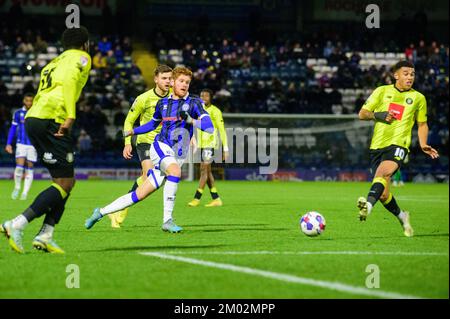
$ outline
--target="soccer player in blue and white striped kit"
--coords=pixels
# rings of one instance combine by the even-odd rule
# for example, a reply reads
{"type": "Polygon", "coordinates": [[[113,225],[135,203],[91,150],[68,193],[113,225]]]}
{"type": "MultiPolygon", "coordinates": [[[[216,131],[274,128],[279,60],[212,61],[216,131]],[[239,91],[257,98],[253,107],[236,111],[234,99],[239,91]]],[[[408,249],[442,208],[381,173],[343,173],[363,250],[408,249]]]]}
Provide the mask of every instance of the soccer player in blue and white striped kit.
{"type": "Polygon", "coordinates": [[[124,137],[128,136],[146,133],[155,129],[162,123],[161,133],[156,136],[150,150],[150,156],[155,168],[148,171],[147,176],[149,176],[142,185],[137,188],[134,192],[124,195],[105,207],[95,209],[90,218],[86,219],[85,226],[88,230],[104,216],[124,209],[141,201],[162,186],[164,182],[164,214],[162,230],[175,233],[183,230],[174,223],[172,216],[178,186],[181,176],[181,167],[187,156],[194,127],[211,134],[214,132],[214,126],[208,114],[203,107],[203,103],[200,98],[190,96],[188,92],[193,73],[185,67],[178,67],[173,70],[173,92],[170,96],[163,98],[157,103],[152,121],[130,131],[124,133],[124,137]]]}
{"type": "Polygon", "coordinates": [[[37,160],[37,154],[36,150],[32,145],[25,130],[25,116],[27,112],[33,104],[34,94],[30,93],[25,93],[23,100],[23,107],[20,109],[14,112],[12,123],[9,132],[5,151],[10,154],[13,154],[13,150],[12,146],[15,141],[16,147],[15,157],[16,159],[16,165],[14,175],[15,187],[10,197],[15,200],[19,197],[23,175],[25,171],[24,186],[20,199],[25,201],[32,184],[34,176],[33,167],[37,160]]]}

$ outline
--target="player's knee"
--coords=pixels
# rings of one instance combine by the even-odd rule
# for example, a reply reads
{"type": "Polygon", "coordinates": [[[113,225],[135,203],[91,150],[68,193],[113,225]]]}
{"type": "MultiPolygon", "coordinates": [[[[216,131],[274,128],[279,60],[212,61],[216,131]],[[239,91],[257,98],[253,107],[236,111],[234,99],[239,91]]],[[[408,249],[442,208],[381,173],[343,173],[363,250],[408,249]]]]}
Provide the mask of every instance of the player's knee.
{"type": "Polygon", "coordinates": [[[388,199],[389,195],[389,193],[383,193],[380,197],[380,201],[383,202],[384,202],[388,199]]]}
{"type": "Polygon", "coordinates": [[[200,170],[201,174],[206,175],[207,175],[208,171],[208,165],[204,163],[201,163],[200,166],[200,170]]]}
{"type": "Polygon", "coordinates": [[[171,164],[167,169],[167,170],[166,174],[169,175],[179,177],[181,177],[181,169],[178,165],[174,164],[171,164]]]}

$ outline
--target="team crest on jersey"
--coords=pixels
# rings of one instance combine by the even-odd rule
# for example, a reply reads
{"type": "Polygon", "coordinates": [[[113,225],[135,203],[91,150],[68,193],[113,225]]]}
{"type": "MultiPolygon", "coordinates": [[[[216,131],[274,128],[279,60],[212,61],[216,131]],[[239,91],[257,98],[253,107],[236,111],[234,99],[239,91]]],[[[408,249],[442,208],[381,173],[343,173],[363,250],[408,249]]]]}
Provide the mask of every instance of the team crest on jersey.
{"type": "Polygon", "coordinates": [[[411,98],[407,98],[406,101],[407,104],[411,105],[413,103],[413,99],[411,98]]]}
{"type": "Polygon", "coordinates": [[[166,104],[163,105],[163,110],[167,109],[168,105],[166,104]]]}
{"type": "Polygon", "coordinates": [[[68,153],[67,152],[66,159],[68,163],[72,163],[74,161],[74,157],[73,153],[68,153]]]}
{"type": "Polygon", "coordinates": [[[182,111],[188,112],[186,111],[188,111],[190,106],[188,105],[190,104],[186,103],[182,105],[182,111]]]}
{"type": "Polygon", "coordinates": [[[86,56],[81,56],[80,58],[80,62],[83,68],[84,67],[88,64],[88,58],[84,57],[86,56]]]}

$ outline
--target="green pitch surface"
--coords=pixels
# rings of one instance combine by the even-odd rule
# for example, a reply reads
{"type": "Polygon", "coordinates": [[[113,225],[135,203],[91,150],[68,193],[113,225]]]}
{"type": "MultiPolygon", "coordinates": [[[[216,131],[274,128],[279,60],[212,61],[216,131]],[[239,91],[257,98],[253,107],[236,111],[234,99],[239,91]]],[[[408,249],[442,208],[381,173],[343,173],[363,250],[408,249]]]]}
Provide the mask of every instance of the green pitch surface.
{"type": "MultiPolygon", "coordinates": [[[[0,298],[402,298],[411,297],[434,298],[448,298],[449,276],[449,220],[448,185],[408,185],[393,190],[401,207],[411,212],[411,222],[415,231],[415,238],[405,238],[399,222],[378,203],[365,224],[358,221],[355,203],[358,196],[367,194],[369,183],[219,182],[218,187],[225,206],[216,208],[188,208],[187,204],[196,189],[196,183],[181,182],[177,196],[175,213],[176,222],[186,230],[179,234],[164,233],[160,229],[162,218],[162,190],[130,209],[128,218],[120,230],[111,229],[109,219],[105,218],[88,231],[84,229],[84,222],[95,206],[103,206],[128,190],[132,182],[80,181],[73,192],[62,220],[55,233],[55,239],[67,251],[66,255],[52,255],[32,250],[31,242],[43,219],[29,225],[24,235],[25,255],[18,255],[11,250],[4,238],[0,238],[0,298]],[[325,215],[327,226],[324,235],[309,239],[300,232],[298,224],[301,214],[315,209],[325,215]],[[79,288],[66,288],[76,283],[76,273],[70,265],[77,265],[79,272],[79,288]],[[366,283],[373,286],[379,284],[379,288],[366,288],[366,283]]],[[[10,219],[27,207],[38,192],[48,186],[49,182],[35,182],[28,201],[12,201],[9,197],[13,182],[0,181],[0,220],[10,219]]],[[[209,202],[210,196],[206,191],[202,204],[209,202]]]]}

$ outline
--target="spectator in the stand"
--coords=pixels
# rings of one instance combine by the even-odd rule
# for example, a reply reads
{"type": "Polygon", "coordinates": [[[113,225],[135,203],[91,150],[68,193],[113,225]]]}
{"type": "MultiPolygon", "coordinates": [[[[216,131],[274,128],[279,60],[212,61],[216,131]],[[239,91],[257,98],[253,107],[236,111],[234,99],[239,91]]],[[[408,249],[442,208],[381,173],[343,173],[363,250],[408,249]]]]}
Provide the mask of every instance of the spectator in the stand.
{"type": "Polygon", "coordinates": [[[119,45],[115,46],[114,55],[116,59],[117,63],[121,63],[124,62],[124,51],[123,51],[121,46],[119,45]]]}
{"type": "Polygon", "coordinates": [[[110,50],[107,53],[106,59],[106,63],[108,67],[113,68],[117,64],[117,60],[115,56],[114,55],[114,51],[110,50]]]}
{"type": "Polygon", "coordinates": [[[332,54],[334,50],[334,46],[333,46],[331,41],[327,41],[327,42],[323,50],[323,55],[326,59],[327,58],[332,54]]]}
{"type": "Polygon", "coordinates": [[[269,113],[277,113],[281,112],[281,103],[279,95],[272,93],[272,95],[271,93],[266,101],[266,108],[269,113]]]}
{"type": "Polygon", "coordinates": [[[94,68],[98,69],[99,68],[105,68],[107,65],[106,59],[102,54],[100,51],[98,52],[97,52],[93,58],[93,64],[94,68]]]}
{"type": "Polygon", "coordinates": [[[414,43],[410,43],[410,45],[405,49],[405,53],[406,59],[410,60],[411,62],[415,63],[416,59],[416,52],[414,43]]]}
{"type": "Polygon", "coordinates": [[[285,99],[286,111],[289,113],[296,113],[300,111],[298,110],[297,109],[297,105],[299,101],[299,100],[295,83],[291,82],[288,87],[286,93],[285,99]]]}
{"type": "Polygon", "coordinates": [[[119,110],[115,113],[113,121],[114,126],[118,127],[122,127],[124,122],[125,122],[126,116],[122,110],[119,110]]]}
{"type": "Polygon", "coordinates": [[[426,59],[428,52],[426,45],[424,40],[420,40],[419,45],[416,50],[417,54],[417,58],[422,59],[426,59]]]}
{"type": "Polygon", "coordinates": [[[132,52],[132,46],[130,37],[126,36],[124,38],[122,42],[122,48],[125,56],[130,56],[132,52]]]}
{"type": "Polygon", "coordinates": [[[15,48],[16,46],[16,53],[26,53],[24,54],[32,53],[34,50],[34,48],[32,44],[22,39],[20,36],[16,38],[15,48]]]}
{"type": "Polygon", "coordinates": [[[36,92],[36,87],[35,89],[33,81],[27,81],[24,85],[23,89],[21,90],[24,92],[36,92]]]}
{"type": "Polygon", "coordinates": [[[78,138],[78,149],[80,152],[80,154],[83,154],[88,152],[91,151],[92,147],[92,140],[91,138],[84,129],[82,129],[78,138]]]}
{"type": "Polygon", "coordinates": [[[0,138],[3,142],[3,144],[6,144],[6,138],[10,125],[10,119],[12,118],[11,113],[6,107],[5,105],[0,103],[0,138]]]}
{"type": "Polygon", "coordinates": [[[36,38],[36,40],[34,44],[34,48],[35,52],[40,53],[46,53],[47,51],[48,45],[46,41],[40,36],[42,35],[37,35],[36,38]]]}
{"type": "Polygon", "coordinates": [[[363,94],[361,92],[355,101],[353,112],[354,114],[358,113],[361,108],[364,104],[366,99],[365,99],[363,94]]]}
{"type": "Polygon", "coordinates": [[[103,113],[100,105],[95,105],[94,111],[92,115],[97,138],[101,141],[103,141],[106,137],[106,127],[109,123],[107,118],[105,114],[103,113]]]}
{"type": "Polygon", "coordinates": [[[110,42],[106,36],[105,36],[101,38],[103,39],[98,43],[98,48],[100,52],[105,55],[109,51],[112,49],[112,45],[111,40],[110,42]]]}

